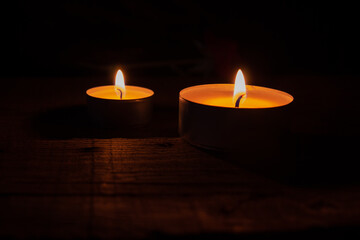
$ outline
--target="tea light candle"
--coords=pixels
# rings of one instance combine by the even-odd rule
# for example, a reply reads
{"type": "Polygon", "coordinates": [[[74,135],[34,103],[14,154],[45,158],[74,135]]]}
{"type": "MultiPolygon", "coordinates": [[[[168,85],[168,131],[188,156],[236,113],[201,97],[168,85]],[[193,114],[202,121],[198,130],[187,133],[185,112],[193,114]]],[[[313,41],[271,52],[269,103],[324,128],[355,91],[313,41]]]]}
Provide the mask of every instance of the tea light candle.
{"type": "Polygon", "coordinates": [[[136,127],[145,125],[150,121],[152,113],[152,100],[154,93],[152,90],[142,87],[125,85],[124,77],[120,69],[118,71],[115,80],[115,85],[100,86],[89,89],[86,91],[89,114],[94,122],[99,125],[106,128],[111,128],[118,127],[116,128],[136,127]]]}
{"type": "Polygon", "coordinates": [[[240,69],[236,78],[235,84],[209,84],[190,87],[182,90],[179,95],[179,132],[181,137],[192,144],[201,147],[218,150],[236,150],[250,143],[257,144],[262,141],[265,142],[272,141],[274,136],[279,135],[284,126],[284,120],[286,120],[284,113],[287,105],[293,101],[293,97],[289,94],[285,92],[269,88],[249,85],[245,85],[245,79],[240,69]]]}

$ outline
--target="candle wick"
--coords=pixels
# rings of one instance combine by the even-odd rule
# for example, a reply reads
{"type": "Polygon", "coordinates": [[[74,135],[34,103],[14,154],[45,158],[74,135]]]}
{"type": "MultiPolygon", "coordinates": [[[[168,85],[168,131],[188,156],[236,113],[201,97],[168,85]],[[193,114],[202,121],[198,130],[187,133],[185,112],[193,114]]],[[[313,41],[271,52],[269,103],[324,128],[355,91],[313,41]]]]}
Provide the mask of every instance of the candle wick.
{"type": "Polygon", "coordinates": [[[242,95],[240,95],[237,99],[235,103],[235,107],[238,108],[240,103],[240,100],[243,98],[244,94],[242,95]]]}
{"type": "Polygon", "coordinates": [[[116,89],[119,91],[120,95],[120,101],[122,99],[123,93],[121,90],[122,89],[116,89]]]}

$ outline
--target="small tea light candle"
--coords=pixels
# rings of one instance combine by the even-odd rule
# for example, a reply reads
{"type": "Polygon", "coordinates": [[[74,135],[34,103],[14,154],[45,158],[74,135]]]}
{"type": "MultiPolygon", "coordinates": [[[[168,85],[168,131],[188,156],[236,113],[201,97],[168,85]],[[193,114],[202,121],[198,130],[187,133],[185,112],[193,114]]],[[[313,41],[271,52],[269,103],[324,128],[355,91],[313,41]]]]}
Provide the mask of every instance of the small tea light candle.
{"type": "Polygon", "coordinates": [[[115,80],[115,85],[100,86],[89,89],[86,91],[88,108],[90,116],[95,123],[103,127],[108,128],[120,127],[125,128],[130,126],[135,127],[146,125],[150,121],[152,113],[152,100],[154,93],[152,90],[142,87],[125,85],[124,77],[120,69],[118,71],[115,80]]]}
{"type": "Polygon", "coordinates": [[[249,85],[245,85],[245,79],[240,69],[236,77],[235,84],[209,84],[190,87],[182,90],[179,95],[179,135],[192,144],[201,147],[218,150],[236,150],[242,147],[244,141],[256,143],[265,139],[271,141],[272,137],[278,134],[284,125],[284,110],[288,104],[293,101],[293,97],[289,94],[285,92],[269,88],[249,85]]]}

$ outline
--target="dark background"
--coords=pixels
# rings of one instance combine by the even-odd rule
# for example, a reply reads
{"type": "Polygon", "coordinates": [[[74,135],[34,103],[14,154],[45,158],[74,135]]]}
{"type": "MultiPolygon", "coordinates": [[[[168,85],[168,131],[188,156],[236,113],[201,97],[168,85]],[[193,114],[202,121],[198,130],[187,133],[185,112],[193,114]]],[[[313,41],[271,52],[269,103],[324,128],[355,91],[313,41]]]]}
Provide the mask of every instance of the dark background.
{"type": "Polygon", "coordinates": [[[212,238],[237,238],[241,236],[253,239],[268,236],[264,230],[277,233],[272,238],[303,238],[315,235],[328,237],[359,234],[359,192],[360,181],[358,158],[360,127],[358,96],[360,40],[359,33],[359,9],[350,1],[175,1],[124,1],[77,0],[73,1],[9,1],[0,5],[1,36],[0,107],[0,211],[5,223],[0,226],[0,235],[10,238],[77,238],[118,237],[159,234],[175,229],[172,238],[184,230],[209,236],[217,229],[221,233],[212,238]],[[285,156],[266,161],[252,156],[234,158],[195,148],[178,137],[178,94],[181,89],[202,83],[223,82],[232,83],[238,68],[243,70],[247,83],[283,90],[293,95],[295,100],[288,107],[286,111],[290,125],[281,150],[285,156]],[[113,83],[117,68],[123,69],[127,83],[154,89],[154,116],[149,126],[128,137],[111,130],[109,135],[93,126],[87,114],[85,90],[89,88],[113,83]],[[234,225],[244,227],[235,231],[234,225]],[[247,225],[249,218],[255,225],[247,225]]]}
{"type": "Polygon", "coordinates": [[[133,75],[188,75],[215,76],[222,79],[231,77],[231,82],[236,69],[240,67],[253,77],[294,74],[351,75],[358,74],[359,38],[358,30],[359,18],[357,7],[349,1],[333,2],[301,1],[130,1],[15,1],[2,8],[2,57],[3,65],[1,76],[112,76],[116,67],[121,66],[133,75]]]}
{"type": "Polygon", "coordinates": [[[12,104],[15,114],[19,111],[30,112],[36,120],[35,127],[30,125],[32,132],[46,138],[60,138],[89,137],[92,127],[83,123],[89,120],[86,114],[86,89],[102,85],[113,84],[115,71],[119,68],[123,69],[127,84],[147,87],[155,91],[154,124],[147,135],[141,132],[139,136],[155,136],[178,137],[178,93],[183,88],[203,83],[222,82],[233,82],[238,67],[243,70],[247,83],[283,90],[293,95],[296,100],[290,105],[289,117],[292,140],[303,153],[300,158],[318,164],[312,174],[317,175],[324,164],[331,165],[331,171],[322,171],[331,177],[338,168],[338,159],[342,160],[343,176],[357,179],[355,157],[360,131],[358,98],[360,39],[358,32],[359,22],[358,8],[350,1],[332,2],[316,1],[112,1],[13,1],[2,6],[2,45],[0,78],[2,82],[4,105],[3,116],[12,112],[7,107],[12,104]],[[49,102],[49,109],[39,106],[44,102],[49,102]],[[55,103],[50,106],[49,95],[54,98],[55,103]],[[66,106],[66,110],[59,110],[54,106],[66,106]],[[39,117],[36,109],[46,112],[39,117]],[[330,164],[329,158],[336,158],[330,164]],[[13,100],[15,95],[20,97],[13,100]]]}

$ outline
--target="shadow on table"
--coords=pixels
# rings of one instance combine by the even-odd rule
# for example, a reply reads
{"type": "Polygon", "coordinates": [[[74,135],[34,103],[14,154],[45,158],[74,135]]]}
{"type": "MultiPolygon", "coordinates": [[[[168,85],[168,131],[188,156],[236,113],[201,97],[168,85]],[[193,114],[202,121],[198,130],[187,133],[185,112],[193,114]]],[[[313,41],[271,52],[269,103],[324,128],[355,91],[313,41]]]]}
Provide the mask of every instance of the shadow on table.
{"type": "Polygon", "coordinates": [[[341,136],[328,134],[322,135],[298,134],[292,134],[290,133],[281,144],[276,146],[279,148],[269,152],[269,147],[262,149],[258,146],[254,149],[250,146],[245,146],[239,147],[239,152],[227,153],[200,149],[212,155],[237,166],[286,184],[305,187],[332,187],[348,185],[360,185],[360,177],[359,170],[360,164],[358,160],[357,136],[341,136]]]}
{"type": "Polygon", "coordinates": [[[356,185],[360,185],[360,180],[358,154],[358,137],[354,135],[350,136],[343,136],[335,134],[314,135],[308,134],[301,135],[296,135],[293,137],[295,146],[295,150],[292,155],[296,159],[295,164],[295,173],[291,179],[292,183],[305,186],[317,186],[356,185]]]}
{"type": "Polygon", "coordinates": [[[178,110],[173,108],[159,107],[155,106],[152,120],[147,126],[136,128],[127,128],[109,129],[100,128],[92,123],[88,115],[86,105],[78,105],[80,106],[67,107],[55,109],[40,113],[33,118],[32,125],[37,135],[43,138],[54,139],[88,138],[119,138],[123,137],[130,138],[170,137],[177,137],[177,118],[178,110]]]}

